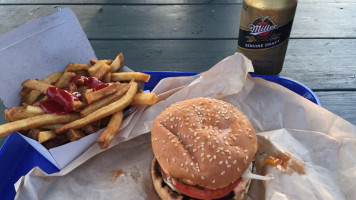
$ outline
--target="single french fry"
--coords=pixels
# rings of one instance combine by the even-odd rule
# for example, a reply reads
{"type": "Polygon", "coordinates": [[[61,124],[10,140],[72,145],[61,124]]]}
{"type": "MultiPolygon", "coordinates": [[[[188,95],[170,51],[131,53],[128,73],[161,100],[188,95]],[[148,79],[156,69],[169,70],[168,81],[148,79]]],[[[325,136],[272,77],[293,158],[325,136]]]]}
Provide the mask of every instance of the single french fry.
{"type": "Polygon", "coordinates": [[[92,66],[92,67],[88,69],[88,72],[90,76],[98,78],[100,80],[101,80],[105,77],[108,72],[110,72],[110,66],[106,64],[103,62],[97,62],[97,63],[92,66]]]}
{"type": "Polygon", "coordinates": [[[126,108],[132,101],[137,91],[138,85],[136,82],[132,82],[129,84],[129,88],[127,92],[123,97],[116,101],[95,111],[87,116],[77,120],[64,125],[56,130],[56,133],[61,133],[64,131],[71,129],[76,129],[84,126],[85,125],[111,115],[120,111],[126,108]]]}
{"type": "Polygon", "coordinates": [[[133,79],[135,81],[146,82],[150,79],[150,75],[148,74],[143,73],[139,72],[121,72],[119,73],[112,73],[111,76],[111,81],[131,81],[133,79]]]}
{"type": "Polygon", "coordinates": [[[46,94],[47,89],[52,86],[50,84],[44,83],[34,79],[29,79],[25,81],[22,84],[22,86],[36,90],[40,91],[41,93],[46,94]]]}
{"type": "Polygon", "coordinates": [[[111,72],[115,72],[119,70],[123,65],[124,61],[124,58],[122,53],[119,53],[111,64],[110,66],[111,68],[111,72]]]}
{"type": "Polygon", "coordinates": [[[105,64],[104,64],[100,66],[96,71],[93,76],[94,77],[98,78],[99,80],[103,80],[110,71],[110,66],[105,64]]]}
{"type": "Polygon", "coordinates": [[[84,132],[78,129],[71,129],[67,131],[66,134],[67,137],[71,142],[79,139],[85,137],[85,134],[83,133],[84,132]]]}
{"type": "Polygon", "coordinates": [[[96,91],[90,93],[85,95],[86,99],[88,103],[89,104],[90,104],[101,99],[110,95],[116,92],[120,89],[120,82],[115,82],[115,83],[109,86],[96,91]]]}
{"type": "Polygon", "coordinates": [[[104,76],[103,82],[107,83],[111,82],[111,72],[108,72],[105,77],[104,76]]]}
{"type": "Polygon", "coordinates": [[[20,92],[20,96],[23,97],[27,95],[32,89],[30,88],[23,87],[20,92]]]}
{"type": "Polygon", "coordinates": [[[70,63],[69,63],[65,69],[65,72],[72,72],[83,71],[87,71],[91,66],[92,65],[86,64],[70,63]]]}
{"type": "Polygon", "coordinates": [[[125,95],[128,90],[130,86],[128,84],[124,86],[126,87],[121,87],[120,90],[115,93],[114,94],[102,99],[95,102],[85,107],[80,113],[82,117],[88,116],[91,112],[92,113],[97,110],[119,99],[125,95]]]}
{"type": "Polygon", "coordinates": [[[45,113],[40,107],[36,106],[24,105],[26,106],[17,107],[13,107],[5,110],[4,113],[6,120],[10,122],[19,120],[35,116],[43,114],[45,114],[45,113]]]}
{"type": "Polygon", "coordinates": [[[64,88],[69,87],[70,81],[72,77],[76,76],[77,75],[73,72],[64,72],[63,74],[54,85],[55,86],[59,88],[64,88]]]}
{"type": "Polygon", "coordinates": [[[38,137],[38,142],[41,143],[42,143],[55,138],[56,136],[55,132],[53,131],[55,130],[51,130],[47,131],[43,131],[39,132],[38,137]]]}
{"type": "Polygon", "coordinates": [[[157,102],[158,98],[155,93],[137,93],[134,98],[131,104],[131,106],[140,105],[153,105],[157,102]]]}
{"type": "MultiPolygon", "coordinates": [[[[32,90],[26,95],[24,103],[30,105],[34,103],[41,94],[41,92],[37,90],[32,90]]],[[[44,78],[44,79],[40,81],[47,84],[55,84],[56,81],[62,76],[63,72],[55,72],[44,78]]]]}
{"type": "Polygon", "coordinates": [[[90,62],[93,66],[94,65],[99,62],[106,63],[104,64],[111,65],[112,61],[110,60],[105,59],[101,60],[97,60],[91,59],[90,62]]]}
{"type": "Polygon", "coordinates": [[[50,125],[45,125],[38,128],[46,130],[51,130],[56,129],[62,126],[64,124],[48,124],[50,125]]]}
{"type": "Polygon", "coordinates": [[[113,114],[108,125],[100,136],[97,141],[102,149],[106,149],[109,145],[113,139],[115,135],[118,131],[122,122],[123,118],[123,111],[119,111],[118,113],[113,114]]]}
{"type": "Polygon", "coordinates": [[[80,101],[72,101],[72,110],[76,110],[80,109],[86,105],[82,102],[80,101]]]}
{"type": "Polygon", "coordinates": [[[50,114],[41,114],[43,115],[39,115],[20,120],[19,120],[1,125],[0,126],[0,137],[2,137],[6,136],[15,131],[24,130],[26,130],[50,124],[66,123],[74,121],[80,118],[80,116],[76,114],[66,114],[62,115],[50,114]]]}

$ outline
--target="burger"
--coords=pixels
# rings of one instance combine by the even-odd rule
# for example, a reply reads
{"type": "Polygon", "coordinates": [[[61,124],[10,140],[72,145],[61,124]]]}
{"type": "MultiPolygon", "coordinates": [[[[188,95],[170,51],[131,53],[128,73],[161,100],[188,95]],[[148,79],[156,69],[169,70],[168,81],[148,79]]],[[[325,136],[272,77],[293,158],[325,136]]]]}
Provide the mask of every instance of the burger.
{"type": "Polygon", "coordinates": [[[249,121],[245,115],[234,106],[226,102],[210,98],[195,98],[176,103],[167,108],[154,120],[151,132],[151,139],[153,151],[155,156],[151,165],[151,172],[154,188],[161,199],[242,199],[246,196],[250,181],[248,178],[241,177],[246,171],[250,170],[258,147],[256,135],[249,121]]]}

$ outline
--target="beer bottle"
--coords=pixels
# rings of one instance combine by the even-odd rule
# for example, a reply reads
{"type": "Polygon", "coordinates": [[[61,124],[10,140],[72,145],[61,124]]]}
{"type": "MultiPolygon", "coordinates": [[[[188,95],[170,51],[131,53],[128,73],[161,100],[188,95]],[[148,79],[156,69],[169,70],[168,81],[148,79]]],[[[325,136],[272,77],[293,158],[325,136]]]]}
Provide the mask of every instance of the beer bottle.
{"type": "Polygon", "coordinates": [[[244,0],[242,5],[240,25],[237,51],[243,54],[251,60],[256,74],[271,74],[276,75],[281,72],[288,44],[290,34],[297,4],[297,0],[244,0]]]}

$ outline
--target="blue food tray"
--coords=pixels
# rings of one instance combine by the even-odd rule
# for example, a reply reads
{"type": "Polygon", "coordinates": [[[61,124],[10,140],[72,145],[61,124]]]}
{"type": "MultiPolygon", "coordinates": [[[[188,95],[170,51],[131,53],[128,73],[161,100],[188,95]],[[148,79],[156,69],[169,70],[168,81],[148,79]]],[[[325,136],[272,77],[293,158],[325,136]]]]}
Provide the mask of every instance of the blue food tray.
{"type": "MultiPolygon", "coordinates": [[[[60,171],[56,167],[40,154],[30,145],[16,132],[8,136],[0,151],[0,199],[14,199],[15,193],[14,185],[20,177],[28,173],[33,167],[38,166],[48,174],[60,171]]],[[[269,81],[277,83],[291,90],[317,104],[321,105],[319,100],[315,94],[308,88],[300,83],[287,78],[273,75],[257,75],[253,74],[252,77],[259,77],[269,81]]],[[[188,76],[196,75],[198,73],[180,72],[169,72],[143,71],[151,75],[150,81],[145,84],[145,90],[152,90],[160,80],[167,77],[188,76]]]]}

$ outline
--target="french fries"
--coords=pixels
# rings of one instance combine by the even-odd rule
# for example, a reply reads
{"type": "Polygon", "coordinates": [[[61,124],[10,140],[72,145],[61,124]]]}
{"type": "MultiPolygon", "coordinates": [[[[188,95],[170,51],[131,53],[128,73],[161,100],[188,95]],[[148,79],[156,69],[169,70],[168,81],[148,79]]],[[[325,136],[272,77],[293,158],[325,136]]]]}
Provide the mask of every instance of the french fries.
{"type": "Polygon", "coordinates": [[[59,128],[55,130],[57,134],[67,130],[70,129],[74,129],[79,128],[90,123],[118,112],[121,111],[129,105],[132,101],[137,91],[138,85],[136,82],[131,82],[129,85],[129,89],[125,95],[120,99],[110,104],[95,111],[87,116],[67,124],[66,124],[59,128]]]}
{"type": "MultiPolygon", "coordinates": [[[[41,94],[41,92],[37,90],[32,90],[26,95],[25,95],[22,101],[24,103],[27,105],[29,105],[33,104],[36,100],[41,94]]],[[[63,72],[55,72],[44,78],[41,82],[48,84],[52,84],[56,82],[63,74],[63,72]]],[[[32,88],[28,88],[26,89],[30,89],[32,88]]]]}
{"type": "Polygon", "coordinates": [[[120,89],[119,91],[112,95],[102,99],[89,105],[83,109],[80,113],[82,117],[88,116],[90,114],[104,106],[109,104],[121,98],[125,95],[129,88],[129,85],[124,86],[126,87],[120,89]]]}
{"type": "Polygon", "coordinates": [[[0,126],[0,137],[3,137],[15,131],[22,130],[26,130],[50,124],[65,123],[71,122],[76,120],[80,118],[81,117],[77,114],[67,114],[63,115],[51,114],[42,114],[44,115],[39,115],[20,120],[19,120],[1,125],[0,126]]]}
{"type": "Polygon", "coordinates": [[[116,92],[120,89],[120,82],[115,82],[115,83],[107,87],[97,91],[89,93],[90,94],[85,95],[86,99],[88,103],[89,104],[90,104],[101,99],[110,95],[116,92]]]}
{"type": "Polygon", "coordinates": [[[0,137],[5,136],[15,131],[19,131],[23,134],[37,141],[47,148],[51,148],[80,139],[103,128],[105,129],[102,133],[97,142],[101,148],[108,148],[115,135],[118,131],[125,115],[124,111],[128,106],[147,105],[154,105],[157,101],[157,96],[153,93],[142,93],[142,88],[138,88],[138,82],[147,82],[151,76],[147,74],[138,72],[117,72],[123,65],[124,57],[120,52],[113,61],[109,60],[90,60],[90,64],[69,63],[65,68],[63,72],[55,72],[49,75],[42,80],[32,79],[25,80],[22,84],[21,97],[21,106],[9,108],[4,111],[5,116],[9,123],[0,125],[0,137]]]}

